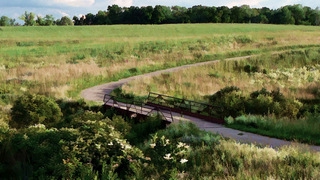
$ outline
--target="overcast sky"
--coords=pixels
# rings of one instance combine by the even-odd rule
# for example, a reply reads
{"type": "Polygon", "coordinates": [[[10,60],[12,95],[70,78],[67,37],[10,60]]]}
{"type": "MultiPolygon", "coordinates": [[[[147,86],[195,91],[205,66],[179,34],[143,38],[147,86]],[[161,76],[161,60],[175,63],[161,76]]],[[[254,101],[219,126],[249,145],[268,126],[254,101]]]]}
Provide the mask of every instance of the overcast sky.
{"type": "Polygon", "coordinates": [[[152,5],[150,6],[160,5],[171,6],[176,5],[186,7],[192,7],[193,5],[216,6],[226,6],[230,7],[235,6],[240,6],[246,4],[253,8],[268,7],[272,9],[276,9],[286,5],[301,4],[304,6],[308,6],[312,8],[320,7],[320,0],[0,0],[0,16],[4,15],[13,18],[18,19],[18,17],[26,11],[36,13],[37,15],[44,16],[47,14],[51,14],[56,18],[60,18],[63,16],[68,16],[72,18],[74,15],[78,16],[82,14],[92,13],[95,14],[100,10],[106,10],[109,5],[117,4],[122,7],[137,6],[145,6],[152,5]]]}

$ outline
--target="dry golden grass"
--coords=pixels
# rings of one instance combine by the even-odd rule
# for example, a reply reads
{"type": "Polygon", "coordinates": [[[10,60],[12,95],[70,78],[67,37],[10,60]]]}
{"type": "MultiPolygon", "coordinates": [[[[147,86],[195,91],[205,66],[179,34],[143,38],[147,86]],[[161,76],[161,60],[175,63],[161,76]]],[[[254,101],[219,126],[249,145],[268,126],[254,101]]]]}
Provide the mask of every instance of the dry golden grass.
{"type": "MultiPolygon", "coordinates": [[[[279,89],[285,96],[299,98],[309,99],[314,98],[316,93],[320,94],[318,90],[320,87],[320,70],[316,67],[317,70],[309,71],[305,67],[288,69],[272,69],[266,74],[259,72],[250,74],[243,71],[239,72],[233,70],[235,62],[233,61],[220,61],[207,66],[192,67],[168,74],[164,74],[154,77],[145,77],[131,82],[123,86],[122,88],[124,92],[131,93],[141,96],[146,96],[149,91],[196,100],[204,100],[204,96],[213,94],[227,86],[234,86],[238,87],[248,94],[254,91],[260,90],[264,88],[270,91],[279,89]]],[[[237,64],[245,63],[245,61],[237,62],[237,64]]]]}

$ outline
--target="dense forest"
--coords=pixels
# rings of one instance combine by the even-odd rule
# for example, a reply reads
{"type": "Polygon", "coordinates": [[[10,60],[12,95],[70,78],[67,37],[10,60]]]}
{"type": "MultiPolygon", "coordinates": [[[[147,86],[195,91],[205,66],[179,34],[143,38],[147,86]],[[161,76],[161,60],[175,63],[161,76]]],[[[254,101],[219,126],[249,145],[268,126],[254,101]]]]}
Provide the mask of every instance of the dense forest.
{"type": "MultiPolygon", "coordinates": [[[[225,6],[217,7],[211,7],[199,5],[189,8],[178,6],[174,6],[170,7],[161,5],[140,7],[130,6],[132,7],[120,7],[117,5],[108,6],[106,11],[101,10],[95,14],[89,13],[80,17],[75,16],[71,19],[65,16],[60,19],[55,20],[52,15],[46,15],[45,17],[37,16],[31,12],[26,12],[18,18],[23,20],[25,26],[33,26],[37,25],[41,26],[58,25],[101,25],[124,24],[159,24],[182,23],[252,23],[275,24],[315,25],[316,26],[320,25],[320,12],[319,8],[314,9],[300,4],[295,5],[289,5],[276,9],[271,9],[266,7],[258,8],[252,8],[247,5],[229,7],[225,6]]],[[[16,20],[5,16],[0,17],[0,26],[5,26],[20,25],[14,21],[16,20]]]]}

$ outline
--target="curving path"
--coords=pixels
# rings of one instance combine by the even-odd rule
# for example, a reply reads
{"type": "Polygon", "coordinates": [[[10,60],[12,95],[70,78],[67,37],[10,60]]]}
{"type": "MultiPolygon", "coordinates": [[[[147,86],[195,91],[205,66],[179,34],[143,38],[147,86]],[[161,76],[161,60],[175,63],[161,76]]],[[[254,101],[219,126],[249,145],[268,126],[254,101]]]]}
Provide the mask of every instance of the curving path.
{"type": "MultiPolygon", "coordinates": [[[[209,122],[196,118],[188,116],[184,116],[179,120],[186,121],[190,121],[194,123],[201,129],[222,135],[224,137],[233,139],[239,142],[246,143],[252,143],[263,146],[268,146],[274,148],[279,148],[283,146],[289,145],[300,146],[304,148],[309,149],[316,151],[320,151],[320,146],[308,145],[301,144],[299,143],[272,138],[238,130],[227,128],[222,125],[209,122]]],[[[199,63],[172,68],[167,69],[140,75],[127,78],[114,82],[112,82],[96,86],[86,89],[81,92],[81,97],[88,101],[93,101],[103,104],[103,99],[105,94],[110,94],[113,89],[120,87],[124,84],[135,79],[140,78],[146,76],[154,76],[162,74],[160,73],[165,73],[177,71],[185,68],[215,63],[220,61],[212,61],[199,63]]],[[[230,58],[225,60],[236,60],[245,59],[253,56],[243,56],[245,57],[230,58]]]]}

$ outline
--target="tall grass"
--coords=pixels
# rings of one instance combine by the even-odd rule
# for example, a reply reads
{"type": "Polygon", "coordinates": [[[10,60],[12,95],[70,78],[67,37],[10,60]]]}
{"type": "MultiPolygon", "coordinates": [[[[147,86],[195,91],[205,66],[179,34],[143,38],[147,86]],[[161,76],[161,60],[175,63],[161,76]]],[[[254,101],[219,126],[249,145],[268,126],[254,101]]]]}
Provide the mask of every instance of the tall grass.
{"type": "Polygon", "coordinates": [[[248,115],[240,116],[234,119],[229,117],[227,120],[227,126],[233,128],[260,134],[265,135],[270,137],[274,137],[284,139],[291,141],[296,141],[309,144],[313,144],[320,145],[319,134],[320,123],[318,114],[310,116],[301,119],[296,119],[280,118],[282,119],[271,117],[264,117],[248,115]]]}
{"type": "Polygon", "coordinates": [[[45,94],[52,96],[67,96],[77,97],[79,92],[84,88],[120,78],[180,65],[248,54],[255,54],[280,48],[294,46],[298,44],[302,46],[314,45],[318,43],[319,32],[315,27],[295,26],[251,25],[217,24],[186,24],[184,25],[149,25],[143,26],[135,25],[73,27],[3,27],[0,36],[0,61],[1,87],[9,90],[14,94],[24,93],[21,89],[36,93],[45,94]],[[130,71],[135,68],[135,72],[130,71]]]}
{"type": "Polygon", "coordinates": [[[271,91],[279,89],[284,94],[288,97],[311,99],[317,97],[317,91],[313,91],[318,88],[320,79],[319,74],[320,67],[318,66],[319,60],[320,50],[317,46],[313,48],[300,49],[273,53],[268,53],[242,60],[228,61],[224,60],[208,65],[197,67],[193,67],[168,74],[164,74],[154,77],[146,77],[138,79],[123,86],[122,89],[126,92],[142,96],[146,96],[149,91],[153,91],[174,96],[201,101],[205,101],[205,95],[210,95],[227,86],[235,86],[243,89],[246,94],[265,88],[271,91]]]}

